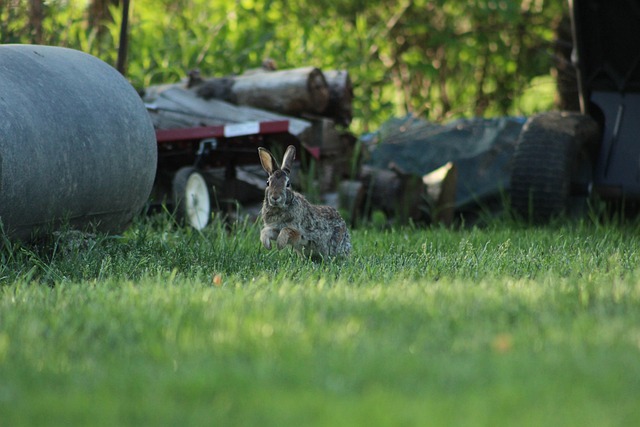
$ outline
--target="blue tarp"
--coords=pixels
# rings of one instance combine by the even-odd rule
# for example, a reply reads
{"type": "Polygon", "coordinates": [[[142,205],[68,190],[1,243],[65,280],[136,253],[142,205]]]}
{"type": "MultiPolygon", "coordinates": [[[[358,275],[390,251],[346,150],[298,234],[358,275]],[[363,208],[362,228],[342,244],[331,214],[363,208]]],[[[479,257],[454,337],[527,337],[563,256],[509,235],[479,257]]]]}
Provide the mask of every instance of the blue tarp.
{"type": "Polygon", "coordinates": [[[387,169],[393,164],[405,173],[423,176],[451,161],[456,165],[458,174],[456,194],[456,208],[462,210],[469,209],[487,200],[498,198],[509,188],[509,181],[511,160],[519,133],[526,119],[517,117],[459,119],[443,125],[433,123],[411,116],[403,118],[394,118],[384,123],[377,132],[362,136],[362,140],[369,148],[370,157],[366,163],[376,168],[387,169]]]}

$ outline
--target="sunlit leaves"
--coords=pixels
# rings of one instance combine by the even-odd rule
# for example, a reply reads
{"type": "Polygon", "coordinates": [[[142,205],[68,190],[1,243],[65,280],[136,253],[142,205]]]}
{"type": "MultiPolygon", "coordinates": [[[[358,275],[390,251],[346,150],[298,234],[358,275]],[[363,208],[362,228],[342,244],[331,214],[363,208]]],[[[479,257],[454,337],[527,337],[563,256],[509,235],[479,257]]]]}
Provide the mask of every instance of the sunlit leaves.
{"type": "MultiPolygon", "coordinates": [[[[272,58],[280,69],[310,65],[326,69],[348,69],[355,88],[353,129],[357,132],[376,127],[388,117],[413,113],[432,120],[445,120],[460,116],[526,114],[551,108],[554,87],[545,86],[544,102],[519,102],[522,95],[530,90],[532,80],[549,74],[552,63],[553,28],[562,13],[563,2],[486,0],[380,0],[368,1],[302,0],[293,2],[245,0],[131,0],[128,77],[138,89],[153,84],[174,82],[184,78],[189,70],[198,68],[204,76],[233,74],[258,67],[265,58],[272,58]]],[[[44,43],[81,49],[115,65],[121,18],[120,8],[111,7],[111,20],[102,24],[100,33],[89,25],[86,1],[71,0],[63,2],[45,2],[43,25],[44,43]]],[[[0,42],[30,42],[33,31],[29,29],[28,5],[18,2],[18,6],[0,10],[0,42]]]]}

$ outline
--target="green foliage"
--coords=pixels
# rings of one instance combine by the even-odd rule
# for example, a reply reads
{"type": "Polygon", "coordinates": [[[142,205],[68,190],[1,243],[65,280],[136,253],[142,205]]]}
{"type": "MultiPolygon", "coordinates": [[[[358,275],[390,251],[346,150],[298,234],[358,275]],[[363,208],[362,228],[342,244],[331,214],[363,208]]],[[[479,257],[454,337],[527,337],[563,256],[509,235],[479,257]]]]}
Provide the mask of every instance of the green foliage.
{"type": "MultiPolygon", "coordinates": [[[[552,107],[552,95],[546,96],[547,103],[519,102],[522,95],[543,76],[549,75],[552,64],[553,29],[563,12],[566,2],[541,1],[460,0],[434,1],[332,1],[322,0],[287,2],[281,1],[133,0],[130,13],[130,44],[128,75],[135,87],[142,88],[152,84],[174,82],[184,77],[189,69],[199,68],[203,75],[224,75],[258,67],[264,58],[273,58],[280,68],[312,65],[325,69],[348,69],[355,84],[355,130],[366,130],[392,116],[411,112],[433,120],[441,120],[459,116],[525,114],[552,107]]],[[[90,27],[85,1],[71,0],[43,2],[41,43],[73,47],[93,54],[115,65],[121,15],[117,7],[111,7],[111,19],[97,26],[90,27]]],[[[9,6],[0,7],[0,43],[38,42],[27,2],[9,2],[9,6]]],[[[544,93],[554,94],[554,84],[545,84],[544,93]]]]}
{"type": "Polygon", "coordinates": [[[201,233],[179,228],[162,216],[138,222],[121,237],[84,236],[71,232],[58,234],[50,243],[32,246],[4,241],[0,251],[0,411],[7,425],[202,425],[213,421],[226,425],[576,425],[635,425],[640,421],[639,388],[640,248],[637,225],[558,224],[538,229],[495,223],[485,229],[460,230],[407,228],[382,231],[366,228],[353,231],[354,253],[350,259],[331,263],[312,263],[288,251],[270,252],[260,248],[257,225],[244,222],[230,230],[217,220],[201,233]]]}

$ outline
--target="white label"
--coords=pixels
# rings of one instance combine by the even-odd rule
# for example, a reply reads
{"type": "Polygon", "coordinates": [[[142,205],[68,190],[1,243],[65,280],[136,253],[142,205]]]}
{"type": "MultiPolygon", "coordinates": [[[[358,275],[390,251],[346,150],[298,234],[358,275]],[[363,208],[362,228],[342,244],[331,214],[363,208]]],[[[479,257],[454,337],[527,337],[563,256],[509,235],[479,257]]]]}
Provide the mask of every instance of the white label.
{"type": "Polygon", "coordinates": [[[239,136],[256,134],[260,133],[260,122],[246,122],[224,126],[224,137],[234,137],[239,136]]]}

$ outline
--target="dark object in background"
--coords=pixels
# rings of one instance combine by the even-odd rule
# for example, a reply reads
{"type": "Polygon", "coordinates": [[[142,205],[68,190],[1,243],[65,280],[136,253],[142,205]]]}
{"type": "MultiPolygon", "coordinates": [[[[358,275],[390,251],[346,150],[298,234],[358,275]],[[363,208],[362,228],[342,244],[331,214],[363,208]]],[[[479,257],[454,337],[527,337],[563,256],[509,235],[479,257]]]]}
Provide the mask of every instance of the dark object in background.
{"type": "Polygon", "coordinates": [[[441,222],[451,224],[455,216],[475,217],[483,211],[503,208],[504,195],[510,185],[511,162],[517,138],[524,122],[523,118],[462,119],[443,125],[431,123],[413,116],[388,120],[377,133],[367,135],[362,139],[369,151],[369,159],[357,178],[361,185],[351,183],[343,185],[344,193],[341,198],[344,207],[351,211],[353,216],[366,215],[373,209],[378,209],[400,221],[441,222]]]}
{"type": "Polygon", "coordinates": [[[524,217],[540,223],[568,210],[576,196],[590,197],[593,193],[613,206],[619,205],[636,215],[640,204],[640,106],[640,38],[637,33],[640,22],[640,9],[636,1],[615,2],[600,0],[572,0],[571,5],[572,28],[581,113],[579,118],[574,114],[564,114],[565,120],[556,113],[548,113],[531,118],[530,124],[523,129],[516,152],[512,179],[519,182],[513,189],[514,209],[524,217]],[[530,167],[532,158],[537,167],[530,167]]]}
{"type": "MultiPolygon", "coordinates": [[[[197,229],[204,228],[208,223],[212,213],[222,213],[225,218],[231,219],[237,216],[239,205],[250,205],[263,201],[264,180],[261,170],[256,176],[254,169],[258,160],[255,154],[257,147],[269,148],[273,153],[282,153],[287,145],[294,145],[299,151],[301,167],[311,170],[318,179],[317,191],[323,193],[332,191],[340,180],[349,173],[355,138],[344,128],[351,120],[351,83],[347,71],[329,71],[328,83],[320,70],[310,67],[273,71],[274,64],[268,59],[261,69],[248,71],[239,76],[203,78],[197,70],[191,70],[183,82],[147,87],[143,96],[154,126],[158,143],[158,168],[151,201],[152,212],[164,205],[175,212],[178,219],[197,229]],[[283,115],[281,111],[288,111],[294,115],[283,115]]],[[[299,185],[294,174],[294,185],[299,185]]]]}
{"type": "Polygon", "coordinates": [[[597,145],[599,131],[597,123],[589,117],[575,112],[549,112],[535,115],[528,119],[518,139],[518,147],[514,155],[511,179],[511,204],[515,210],[525,218],[537,222],[544,222],[553,216],[567,211],[571,208],[570,203],[575,203],[571,196],[578,194],[587,195],[591,174],[587,166],[589,161],[586,153],[592,152],[597,145]]]}
{"type": "Polygon", "coordinates": [[[135,215],[141,212],[149,197],[156,170],[157,152],[154,129],[143,102],[130,84],[113,68],[95,57],[71,49],[31,45],[2,45],[0,49],[0,166],[0,220],[8,237],[26,239],[46,231],[51,231],[62,224],[81,229],[93,227],[100,231],[115,233],[123,231],[135,215]]]}

